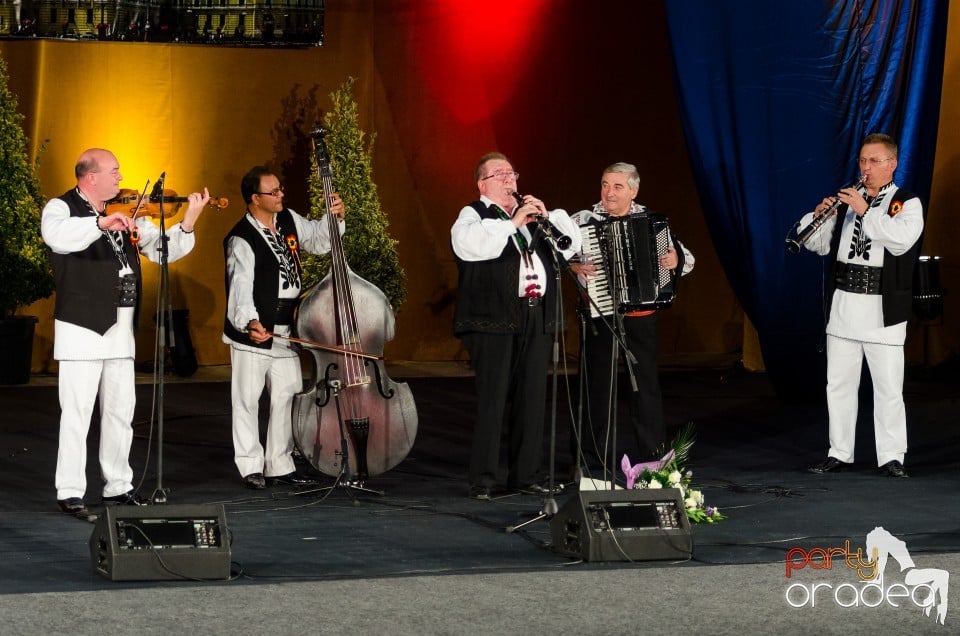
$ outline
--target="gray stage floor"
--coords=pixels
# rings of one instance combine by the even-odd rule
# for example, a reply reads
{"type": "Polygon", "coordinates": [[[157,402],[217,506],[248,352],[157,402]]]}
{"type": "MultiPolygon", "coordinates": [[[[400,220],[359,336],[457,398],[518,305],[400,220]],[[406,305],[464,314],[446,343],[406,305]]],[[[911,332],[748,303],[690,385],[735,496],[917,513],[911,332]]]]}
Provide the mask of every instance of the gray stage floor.
{"type": "MultiPolygon", "coordinates": [[[[691,559],[581,563],[550,550],[550,520],[538,521],[513,534],[504,530],[536,515],[545,506],[541,498],[513,494],[487,503],[467,499],[465,479],[473,399],[471,378],[410,373],[409,381],[421,416],[417,441],[407,459],[395,469],[367,482],[385,495],[360,495],[355,502],[340,488],[326,498],[276,487],[258,493],[242,488],[232,462],[229,419],[229,385],[221,381],[170,382],[165,389],[164,485],[170,489],[169,505],[223,505],[232,543],[230,581],[111,581],[92,572],[88,543],[93,526],[57,513],[52,478],[56,455],[57,401],[55,385],[42,378],[26,387],[0,387],[3,493],[0,510],[0,610],[31,608],[38,620],[30,624],[6,610],[4,633],[91,632],[103,624],[106,605],[114,624],[154,634],[160,625],[205,626],[216,634],[249,625],[279,633],[342,630],[451,633],[570,629],[584,633],[624,633],[646,628],[709,629],[715,633],[767,633],[780,626],[794,633],[849,633],[888,632],[894,626],[909,633],[947,633],[957,607],[955,582],[945,627],[914,607],[846,608],[827,596],[815,607],[791,607],[788,588],[799,594],[812,584],[862,586],[848,567],[804,568],[785,577],[785,563],[822,548],[863,547],[867,533],[880,526],[902,540],[917,566],[956,572],[960,535],[957,411],[960,386],[951,370],[911,372],[906,391],[910,424],[909,480],[894,480],[878,475],[872,464],[872,427],[861,424],[858,467],[842,475],[813,476],[803,470],[821,459],[827,445],[822,404],[786,404],[776,397],[764,377],[728,368],[663,370],[666,415],[674,427],[693,421],[697,437],[690,466],[710,505],[718,505],[729,518],[720,524],[693,526],[691,559]]],[[[133,462],[149,494],[155,484],[155,444],[150,446],[150,384],[138,385],[139,402],[133,462]]],[[[570,419],[565,394],[576,391],[561,384],[560,449],[565,449],[570,419]]],[[[558,479],[568,475],[570,459],[563,450],[557,453],[558,479]]],[[[885,571],[889,582],[904,576],[891,560],[885,571]]],[[[98,484],[96,462],[90,462],[89,484],[98,484]]],[[[91,458],[96,457],[96,426],[91,430],[91,458]]],[[[562,511],[571,494],[556,497],[562,511]]]]}

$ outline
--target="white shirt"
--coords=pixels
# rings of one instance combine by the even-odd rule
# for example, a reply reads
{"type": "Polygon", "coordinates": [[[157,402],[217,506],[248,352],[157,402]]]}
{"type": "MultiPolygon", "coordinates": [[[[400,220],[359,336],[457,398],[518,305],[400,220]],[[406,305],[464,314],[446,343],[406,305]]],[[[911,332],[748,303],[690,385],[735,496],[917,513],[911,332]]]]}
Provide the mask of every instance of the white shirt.
{"type": "MultiPolygon", "coordinates": [[[[243,331],[252,320],[260,320],[254,302],[255,254],[247,240],[234,236],[227,241],[226,271],[228,280],[227,317],[237,330],[243,331]]],[[[308,219],[289,209],[294,222],[300,247],[311,254],[325,254],[331,250],[327,218],[316,220],[308,219]]],[[[286,340],[274,338],[270,350],[238,343],[224,334],[221,340],[236,349],[276,357],[293,357],[297,355],[286,340]]],[[[297,298],[301,290],[299,285],[291,285],[284,289],[278,279],[278,298],[297,298]]],[[[244,219],[255,227],[258,235],[265,243],[269,242],[263,230],[268,229],[248,212],[244,219]]],[[[289,335],[291,329],[289,325],[275,325],[274,332],[279,335],[289,335]]],[[[339,219],[338,228],[341,235],[345,232],[345,222],[339,219]]]]}
{"type": "MultiPolygon", "coordinates": [[[[510,219],[482,219],[478,213],[471,205],[462,208],[456,221],[451,229],[452,247],[457,256],[465,261],[483,261],[498,258],[509,240],[513,243],[519,258],[522,254],[515,235],[518,229],[510,219]]],[[[560,252],[564,259],[568,259],[581,249],[581,236],[579,230],[563,209],[550,210],[548,215],[549,221],[558,231],[571,238],[571,244],[567,249],[560,252]]],[[[518,297],[525,296],[529,282],[528,275],[536,275],[540,281],[546,281],[546,268],[538,255],[534,251],[531,255],[529,270],[522,262],[518,282],[518,297]]],[[[518,228],[529,246],[532,234],[525,224],[518,228]]],[[[485,196],[481,196],[480,201],[487,206],[494,205],[493,201],[485,196]]]]}
{"type": "MultiPolygon", "coordinates": [[[[843,218],[837,258],[839,262],[882,268],[885,250],[896,256],[904,254],[915,244],[923,230],[922,205],[917,197],[904,201],[894,201],[889,195],[898,189],[893,182],[881,189],[861,221],[860,236],[867,241],[866,250],[859,250],[854,248],[857,215],[849,208],[843,218]],[[895,204],[902,209],[893,216],[889,215],[890,207],[895,204]]],[[[883,327],[882,295],[878,294],[858,294],[837,289],[834,293],[826,331],[828,335],[853,340],[878,344],[903,345],[906,337],[906,322],[883,327]]],[[[837,223],[836,214],[819,228],[804,245],[809,250],[821,255],[829,254],[832,235],[837,223]]],[[[801,219],[800,227],[804,228],[812,221],[814,213],[810,212],[801,219]]]]}
{"type": "MultiPolygon", "coordinates": [[[[133,327],[134,307],[117,307],[117,322],[102,336],[94,331],[69,322],[55,320],[54,360],[97,360],[117,358],[133,358],[135,354],[135,336],[133,327]]],[[[48,201],[42,213],[41,232],[44,240],[54,253],[63,254],[83,251],[103,236],[103,231],[97,227],[96,216],[73,217],[66,202],[57,197],[48,201]]],[[[140,233],[138,245],[141,253],[153,262],[160,262],[160,229],[147,218],[141,217],[135,220],[140,233]]],[[[173,262],[189,253],[195,245],[194,233],[184,232],[179,223],[167,229],[168,243],[168,261],[173,262]]],[[[133,271],[127,268],[118,271],[118,278],[133,271]]]]}

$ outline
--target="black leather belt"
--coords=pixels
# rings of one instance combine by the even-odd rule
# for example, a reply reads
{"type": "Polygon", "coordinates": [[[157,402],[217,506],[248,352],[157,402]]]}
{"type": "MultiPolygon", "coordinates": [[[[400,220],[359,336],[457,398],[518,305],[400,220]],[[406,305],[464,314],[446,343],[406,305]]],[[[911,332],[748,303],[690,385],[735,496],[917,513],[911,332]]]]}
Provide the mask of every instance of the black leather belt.
{"type": "Polygon", "coordinates": [[[528,307],[537,307],[541,305],[543,300],[541,297],[528,296],[530,297],[520,297],[521,303],[528,307]]]}
{"type": "Polygon", "coordinates": [[[876,295],[881,294],[882,268],[837,262],[835,277],[836,288],[851,293],[876,295]]]}
{"type": "Polygon", "coordinates": [[[296,310],[299,304],[299,299],[280,299],[277,301],[275,325],[289,325],[293,323],[296,310]]]}

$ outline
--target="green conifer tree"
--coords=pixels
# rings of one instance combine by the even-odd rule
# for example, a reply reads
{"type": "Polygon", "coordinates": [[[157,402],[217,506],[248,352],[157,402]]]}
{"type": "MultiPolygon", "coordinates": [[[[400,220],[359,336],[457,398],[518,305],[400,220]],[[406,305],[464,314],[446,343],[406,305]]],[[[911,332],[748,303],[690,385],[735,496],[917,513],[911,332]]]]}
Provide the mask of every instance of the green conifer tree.
{"type": "Polygon", "coordinates": [[[54,290],[53,278],[47,250],[40,233],[40,214],[46,200],[41,193],[36,164],[29,161],[26,150],[26,137],[22,128],[23,115],[19,111],[16,96],[9,90],[7,80],[7,66],[4,59],[0,56],[0,176],[0,279],[0,318],[12,315],[17,309],[49,296],[54,290]]]}
{"type": "MultiPolygon", "coordinates": [[[[372,157],[375,135],[367,135],[359,128],[356,102],[351,94],[354,80],[351,76],[331,96],[333,108],[323,116],[326,144],[330,160],[334,188],[343,200],[347,210],[347,230],[343,238],[344,252],[350,268],[358,275],[381,289],[396,312],[405,299],[405,274],[399,262],[396,241],[389,236],[387,217],[381,209],[376,185],[372,178],[372,157]]],[[[329,257],[318,257],[303,253],[304,289],[311,287],[323,279],[329,269],[329,257]]],[[[321,218],[326,213],[321,183],[314,158],[309,184],[311,201],[310,218],[321,218]]]]}

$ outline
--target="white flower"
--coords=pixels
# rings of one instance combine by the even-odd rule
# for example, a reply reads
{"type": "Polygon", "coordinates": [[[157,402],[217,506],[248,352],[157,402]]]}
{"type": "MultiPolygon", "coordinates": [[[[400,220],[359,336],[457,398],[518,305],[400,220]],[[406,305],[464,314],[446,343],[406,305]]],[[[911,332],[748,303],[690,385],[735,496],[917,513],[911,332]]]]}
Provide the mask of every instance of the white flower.
{"type": "Polygon", "coordinates": [[[662,488],[662,484],[657,480],[655,479],[651,479],[649,484],[648,485],[649,488],[654,489],[658,489],[662,488]]]}
{"type": "Polygon", "coordinates": [[[682,476],[680,472],[674,469],[668,476],[668,481],[671,485],[675,485],[680,483],[682,476]]]}
{"type": "Polygon", "coordinates": [[[688,510],[692,510],[697,508],[697,504],[696,500],[692,497],[687,497],[684,501],[685,508],[688,510]]]}
{"type": "Polygon", "coordinates": [[[690,490],[689,494],[690,498],[694,499],[698,505],[704,503],[704,498],[701,491],[697,490],[690,490]]]}

